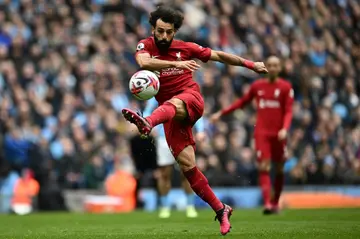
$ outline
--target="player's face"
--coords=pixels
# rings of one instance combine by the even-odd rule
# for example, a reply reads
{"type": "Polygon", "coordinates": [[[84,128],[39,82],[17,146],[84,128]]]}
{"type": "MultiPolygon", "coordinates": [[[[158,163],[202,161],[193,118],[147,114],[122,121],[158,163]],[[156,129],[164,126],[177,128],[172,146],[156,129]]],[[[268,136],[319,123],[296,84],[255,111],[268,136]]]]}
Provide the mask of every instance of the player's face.
{"type": "Polygon", "coordinates": [[[160,51],[165,51],[169,48],[174,37],[175,33],[174,25],[172,24],[163,22],[161,19],[158,19],[156,25],[154,29],[153,27],[153,33],[155,41],[156,44],[160,51]]]}
{"type": "Polygon", "coordinates": [[[267,60],[266,65],[266,66],[268,70],[268,74],[270,78],[274,78],[278,76],[281,70],[281,64],[279,58],[275,57],[271,57],[267,60]]]}

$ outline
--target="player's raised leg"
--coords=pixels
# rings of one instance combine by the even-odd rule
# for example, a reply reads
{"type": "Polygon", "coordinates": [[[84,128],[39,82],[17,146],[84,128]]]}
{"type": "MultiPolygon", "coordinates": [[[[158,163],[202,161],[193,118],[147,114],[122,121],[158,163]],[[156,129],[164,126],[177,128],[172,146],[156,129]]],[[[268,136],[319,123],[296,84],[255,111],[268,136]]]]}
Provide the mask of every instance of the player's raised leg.
{"type": "Polygon", "coordinates": [[[166,165],[168,166],[163,166],[158,169],[159,171],[159,177],[157,180],[157,187],[160,197],[160,204],[159,217],[162,218],[169,218],[171,214],[171,207],[169,199],[169,195],[168,195],[171,188],[172,165],[166,165]]]}
{"type": "Polygon", "coordinates": [[[186,210],[186,216],[189,218],[195,218],[199,215],[198,214],[195,208],[195,196],[193,191],[190,185],[185,176],[181,172],[181,180],[182,188],[183,188],[186,195],[186,205],[187,203],[186,210]]]}
{"type": "Polygon", "coordinates": [[[176,114],[176,108],[173,104],[169,102],[165,102],[165,103],[161,105],[154,110],[151,115],[145,118],[140,114],[130,109],[126,108],[122,110],[123,116],[124,114],[125,119],[132,123],[133,123],[137,126],[140,133],[146,136],[148,136],[154,126],[164,123],[172,119],[176,114]]]}

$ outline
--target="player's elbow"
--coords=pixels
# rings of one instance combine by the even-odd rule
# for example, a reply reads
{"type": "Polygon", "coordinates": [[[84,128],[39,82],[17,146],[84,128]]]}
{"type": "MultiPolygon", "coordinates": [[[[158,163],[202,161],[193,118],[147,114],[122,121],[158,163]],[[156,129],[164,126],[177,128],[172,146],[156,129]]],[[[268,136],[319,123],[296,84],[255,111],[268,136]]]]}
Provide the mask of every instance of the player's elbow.
{"type": "Polygon", "coordinates": [[[138,60],[137,62],[140,68],[146,70],[151,70],[149,68],[150,66],[146,60],[138,60]]]}

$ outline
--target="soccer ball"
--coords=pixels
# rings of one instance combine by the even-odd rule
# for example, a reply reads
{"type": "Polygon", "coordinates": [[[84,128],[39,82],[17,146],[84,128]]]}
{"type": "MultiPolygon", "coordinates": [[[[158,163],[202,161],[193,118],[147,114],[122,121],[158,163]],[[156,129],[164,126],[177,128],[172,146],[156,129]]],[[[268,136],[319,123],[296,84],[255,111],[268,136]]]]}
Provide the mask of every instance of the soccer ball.
{"type": "Polygon", "coordinates": [[[141,70],[137,72],[136,72],[131,78],[129,82],[129,88],[132,94],[136,99],[141,100],[148,100],[155,96],[158,92],[160,87],[160,84],[159,80],[157,76],[154,72],[146,70],[141,70]]]}

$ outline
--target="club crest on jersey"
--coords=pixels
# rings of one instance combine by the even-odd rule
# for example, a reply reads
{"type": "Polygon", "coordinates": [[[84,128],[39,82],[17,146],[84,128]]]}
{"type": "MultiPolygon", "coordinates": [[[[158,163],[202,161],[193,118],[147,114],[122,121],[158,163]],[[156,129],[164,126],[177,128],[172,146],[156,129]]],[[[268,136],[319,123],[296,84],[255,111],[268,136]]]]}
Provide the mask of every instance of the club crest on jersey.
{"type": "Polygon", "coordinates": [[[144,43],[140,43],[138,44],[136,50],[137,48],[137,51],[143,50],[145,47],[144,43]]]}
{"type": "Polygon", "coordinates": [[[181,61],[182,60],[181,57],[181,52],[177,52],[179,53],[176,53],[177,61],[181,61]]]}
{"type": "Polygon", "coordinates": [[[280,90],[278,89],[276,89],[274,93],[274,97],[277,98],[278,98],[280,94],[280,90]]]}

